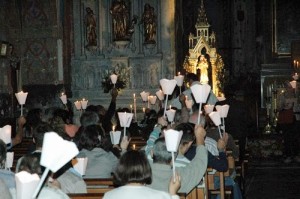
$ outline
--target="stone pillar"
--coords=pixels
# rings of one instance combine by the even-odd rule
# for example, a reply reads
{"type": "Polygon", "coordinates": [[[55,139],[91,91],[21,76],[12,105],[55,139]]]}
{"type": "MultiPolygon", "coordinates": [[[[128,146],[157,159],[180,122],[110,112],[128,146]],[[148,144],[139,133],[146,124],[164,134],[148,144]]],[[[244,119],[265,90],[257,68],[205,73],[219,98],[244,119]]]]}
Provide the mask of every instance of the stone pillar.
{"type": "Polygon", "coordinates": [[[162,15],[160,15],[161,27],[161,31],[160,36],[162,45],[163,61],[163,68],[162,72],[165,77],[169,78],[173,78],[173,77],[175,73],[175,24],[175,0],[169,0],[167,1],[161,1],[161,11],[162,15]]]}

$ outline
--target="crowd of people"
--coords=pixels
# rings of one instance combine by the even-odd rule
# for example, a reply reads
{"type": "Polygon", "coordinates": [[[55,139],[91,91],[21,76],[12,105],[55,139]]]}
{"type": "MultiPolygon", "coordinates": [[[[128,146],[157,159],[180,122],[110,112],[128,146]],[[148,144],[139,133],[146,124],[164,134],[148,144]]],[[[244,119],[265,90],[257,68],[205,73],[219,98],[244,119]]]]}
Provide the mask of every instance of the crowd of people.
{"type": "MultiPolygon", "coordinates": [[[[235,159],[241,158],[244,148],[236,145],[233,139],[238,139],[242,143],[247,134],[245,128],[231,125],[230,121],[226,121],[227,128],[235,132],[222,132],[222,137],[220,137],[218,129],[204,112],[201,116],[201,123],[197,124],[191,117],[191,112],[197,112],[196,103],[192,110],[187,108],[185,102],[185,94],[188,93],[192,99],[192,94],[188,89],[175,100],[173,107],[176,111],[175,121],[170,123],[164,115],[162,110],[146,110],[143,125],[138,126],[133,121],[127,132],[127,136],[122,137],[119,145],[112,145],[109,133],[112,129],[112,121],[118,121],[118,111],[130,111],[125,108],[117,109],[116,101],[118,94],[117,89],[112,89],[110,106],[106,109],[100,105],[89,105],[80,118],[80,125],[72,124],[72,110],[52,108],[43,113],[38,109],[29,110],[27,116],[18,118],[18,131],[9,146],[0,141],[0,162],[1,168],[0,173],[1,193],[6,193],[5,198],[16,198],[15,172],[25,171],[41,175],[44,169],[39,163],[42,150],[44,137],[47,132],[55,132],[64,139],[75,143],[80,151],[77,157],[87,157],[88,159],[85,175],[81,176],[72,166],[71,161],[55,173],[51,173],[40,194],[39,199],[45,194],[49,194],[55,198],[68,198],[67,193],[87,193],[87,187],[84,178],[108,178],[113,177],[115,182],[118,187],[106,193],[104,198],[143,198],[146,194],[147,198],[179,198],[178,193],[188,193],[202,182],[208,166],[223,173],[229,169],[228,158],[226,151],[230,150],[235,159]],[[28,154],[19,159],[14,172],[6,170],[5,163],[7,150],[22,142],[22,137],[26,134],[32,135],[32,145],[28,150],[28,154]],[[176,154],[175,166],[172,162],[172,154],[168,152],[164,136],[164,130],[173,129],[184,132],[176,154]],[[128,148],[131,138],[135,133],[147,140],[145,146],[139,151],[128,148]],[[172,172],[172,167],[176,167],[176,176],[172,172]]],[[[235,199],[241,199],[242,195],[239,185],[235,181],[235,172],[233,167],[229,176],[225,178],[225,184],[233,187],[235,199]]],[[[187,74],[186,81],[192,85],[200,82],[195,74],[187,74]]],[[[208,99],[209,103],[217,103],[216,98],[212,92],[208,99]]],[[[117,123],[116,130],[123,130],[117,123]]],[[[215,187],[220,185],[217,178],[215,187]]],[[[234,118],[229,111],[229,117],[234,118]]],[[[238,117],[246,117],[245,114],[238,117]]],[[[229,105],[234,107],[234,103],[229,105]]]]}

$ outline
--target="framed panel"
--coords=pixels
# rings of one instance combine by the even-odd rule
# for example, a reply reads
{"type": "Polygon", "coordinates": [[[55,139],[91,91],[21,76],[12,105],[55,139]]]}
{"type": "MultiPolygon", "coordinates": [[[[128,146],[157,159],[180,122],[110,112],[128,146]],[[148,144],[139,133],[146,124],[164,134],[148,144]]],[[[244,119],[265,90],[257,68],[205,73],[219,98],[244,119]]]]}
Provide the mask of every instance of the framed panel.
{"type": "Polygon", "coordinates": [[[273,54],[277,56],[291,56],[291,44],[293,40],[300,40],[300,11],[299,13],[300,7],[299,0],[288,0],[290,1],[282,0],[273,0],[272,14],[273,22],[273,49],[273,54]]]}

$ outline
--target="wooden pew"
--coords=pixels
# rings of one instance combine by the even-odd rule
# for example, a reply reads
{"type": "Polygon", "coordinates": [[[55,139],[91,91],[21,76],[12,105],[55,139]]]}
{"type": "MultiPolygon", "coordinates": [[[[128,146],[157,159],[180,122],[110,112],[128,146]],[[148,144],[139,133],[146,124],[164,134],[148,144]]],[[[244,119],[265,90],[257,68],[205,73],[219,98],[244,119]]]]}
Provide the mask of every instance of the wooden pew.
{"type": "Polygon", "coordinates": [[[71,199],[102,199],[104,197],[104,193],[87,193],[85,194],[67,194],[70,198],[71,199]]]}
{"type": "Polygon", "coordinates": [[[90,179],[84,179],[85,182],[87,186],[87,192],[90,193],[104,193],[113,189],[116,187],[113,182],[112,178],[98,178],[94,179],[88,178],[90,179]]]}

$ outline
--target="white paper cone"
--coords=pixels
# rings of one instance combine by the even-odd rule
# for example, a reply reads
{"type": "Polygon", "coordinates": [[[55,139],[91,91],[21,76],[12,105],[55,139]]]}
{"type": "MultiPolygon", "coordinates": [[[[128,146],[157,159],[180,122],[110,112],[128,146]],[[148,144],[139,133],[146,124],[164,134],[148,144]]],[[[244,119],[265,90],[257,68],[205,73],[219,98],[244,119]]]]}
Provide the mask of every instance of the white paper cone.
{"type": "Polygon", "coordinates": [[[175,117],[176,111],[177,110],[170,109],[166,111],[166,114],[169,122],[173,122],[175,117]]]}
{"type": "Polygon", "coordinates": [[[173,92],[177,83],[175,79],[170,80],[166,79],[161,79],[160,82],[160,84],[164,93],[164,94],[169,95],[171,95],[173,92]]]}
{"type": "Polygon", "coordinates": [[[294,90],[297,86],[295,85],[297,85],[297,81],[294,80],[290,82],[291,85],[294,90]]]}
{"type": "Polygon", "coordinates": [[[15,174],[16,185],[17,199],[31,199],[34,193],[34,192],[38,185],[40,180],[39,176],[36,174],[31,174],[25,171],[18,172],[20,173],[15,174]]]}
{"type": "Polygon", "coordinates": [[[176,80],[177,84],[177,86],[181,87],[183,85],[184,77],[183,75],[177,75],[179,76],[175,76],[174,79],[176,80]]]}
{"type": "Polygon", "coordinates": [[[156,92],[156,94],[159,100],[162,101],[164,100],[164,94],[162,90],[160,90],[156,92]]]}
{"type": "Polygon", "coordinates": [[[133,116],[133,114],[131,113],[122,112],[118,112],[119,122],[120,120],[120,126],[123,127],[129,127],[131,123],[133,116]]]}
{"type": "Polygon", "coordinates": [[[20,105],[24,105],[25,104],[28,93],[29,92],[25,92],[25,94],[23,91],[19,91],[21,92],[15,93],[16,99],[17,97],[18,102],[20,105]]]}
{"type": "Polygon", "coordinates": [[[183,133],[182,131],[178,131],[171,129],[169,129],[164,132],[165,138],[166,143],[167,151],[172,152],[177,152],[178,147],[183,133]]]}
{"type": "Polygon", "coordinates": [[[79,101],[75,101],[74,103],[77,110],[81,110],[81,102],[79,101]]]}
{"type": "Polygon", "coordinates": [[[85,175],[87,165],[88,159],[89,158],[85,157],[83,158],[76,158],[72,160],[72,163],[73,167],[77,172],[83,176],[85,175]]]}
{"type": "Polygon", "coordinates": [[[121,135],[121,131],[110,131],[110,134],[111,142],[114,146],[115,145],[119,144],[121,135]]]}
{"type": "Polygon", "coordinates": [[[226,118],[228,114],[229,109],[229,105],[225,104],[225,105],[220,106],[222,105],[217,105],[216,107],[217,113],[218,111],[221,118],[226,118]]]}
{"type": "Polygon", "coordinates": [[[110,77],[112,84],[116,84],[118,76],[116,74],[112,74],[110,77]]]}
{"type": "Polygon", "coordinates": [[[156,103],[157,97],[158,96],[149,96],[150,103],[153,105],[156,103]]]}
{"type": "Polygon", "coordinates": [[[78,149],[75,144],[75,143],[68,141],[62,139],[57,133],[53,132],[49,132],[44,135],[43,145],[42,149],[42,153],[40,163],[43,166],[48,168],[53,172],[55,172],[63,166],[79,153],[78,149]]]}
{"type": "Polygon", "coordinates": [[[86,109],[88,102],[88,100],[83,99],[79,102],[81,102],[81,107],[84,111],[86,109]]]}
{"type": "Polygon", "coordinates": [[[212,105],[208,104],[204,106],[204,111],[205,109],[206,114],[208,114],[212,112],[213,112],[214,106],[215,105],[212,105]]]}
{"type": "Polygon", "coordinates": [[[197,103],[206,103],[208,97],[210,93],[211,87],[207,84],[202,85],[198,84],[194,84],[196,85],[191,86],[191,90],[197,103]]]}
{"type": "Polygon", "coordinates": [[[221,125],[221,118],[219,114],[219,112],[213,111],[215,112],[211,112],[209,115],[209,116],[215,125],[217,126],[221,125]]]}
{"type": "Polygon", "coordinates": [[[147,102],[148,101],[148,97],[150,93],[148,92],[143,91],[143,92],[140,93],[140,94],[142,98],[143,102],[147,102]]]}
{"type": "Polygon", "coordinates": [[[0,139],[4,141],[5,144],[7,144],[11,143],[11,125],[5,125],[4,127],[0,128],[0,139]]]}
{"type": "Polygon", "coordinates": [[[189,109],[191,109],[193,104],[193,100],[185,100],[186,107],[189,109]]]}
{"type": "Polygon", "coordinates": [[[61,100],[63,104],[67,104],[67,96],[64,94],[63,93],[60,97],[61,100]]]}
{"type": "Polygon", "coordinates": [[[14,152],[7,152],[6,155],[6,168],[12,168],[14,157],[14,152]]]}

